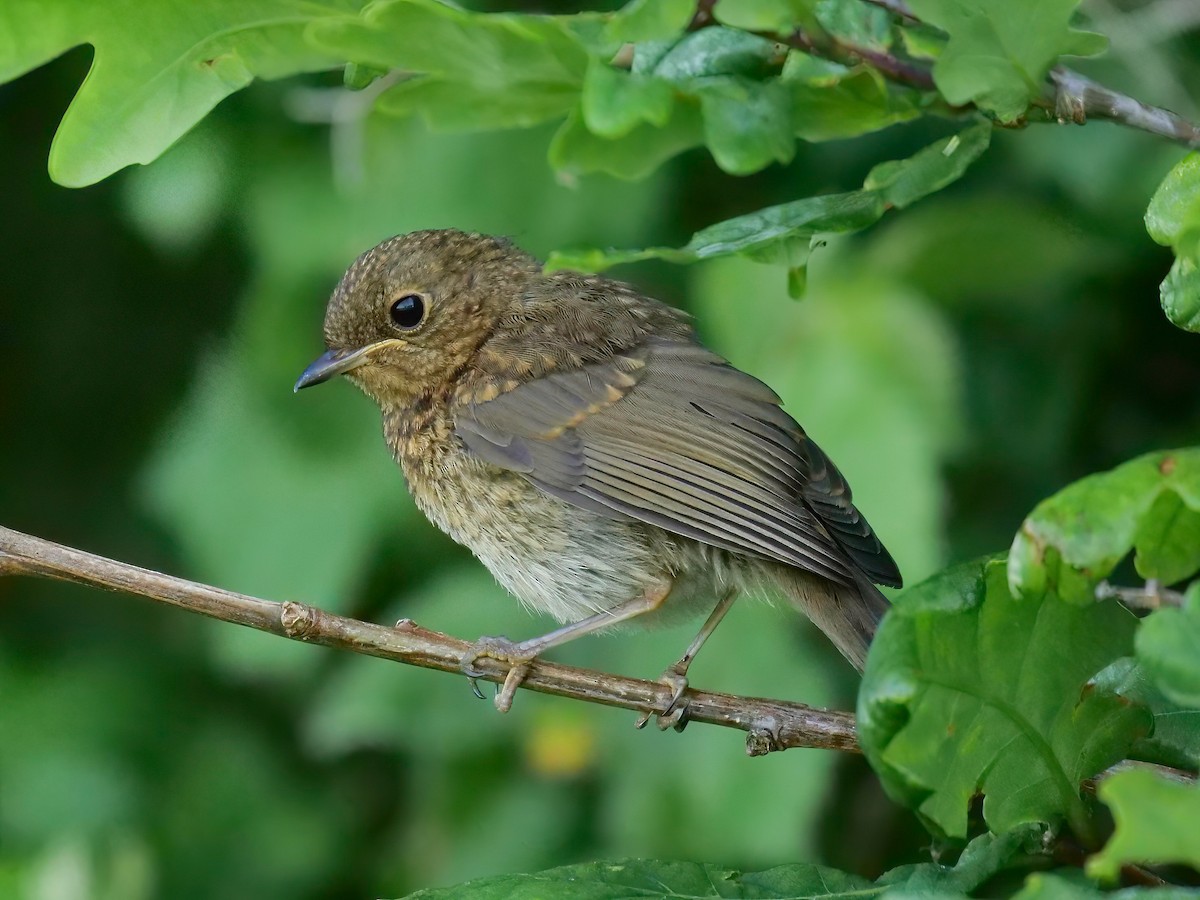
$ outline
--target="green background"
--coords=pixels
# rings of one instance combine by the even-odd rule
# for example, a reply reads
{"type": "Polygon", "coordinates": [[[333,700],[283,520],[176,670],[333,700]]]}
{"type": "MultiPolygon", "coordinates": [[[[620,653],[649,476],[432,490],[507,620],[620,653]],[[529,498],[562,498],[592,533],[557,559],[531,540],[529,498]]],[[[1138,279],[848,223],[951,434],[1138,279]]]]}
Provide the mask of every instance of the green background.
{"type": "MultiPolygon", "coordinates": [[[[566,246],[681,245],[702,226],[785,199],[856,188],[877,161],[905,156],[955,128],[927,120],[852,141],[798,145],[795,160],[744,179],[722,174],[705,151],[689,151],[641,183],[555,176],[544,157],[552,129],[462,135],[430,134],[419,120],[351,117],[333,130],[319,121],[343,96],[338,73],[255,86],[227,101],[159,161],[77,192],[52,185],[44,168],[50,136],[90,61],[85,48],[0,89],[0,238],[0,522],[26,532],[232,589],[386,622],[402,617],[469,639],[481,634],[536,635],[550,623],[525,615],[472,559],[419,517],[379,437],[376,410],[346,384],[293,397],[293,379],[319,350],[323,302],[346,264],[375,241],[413,228],[452,227],[502,233],[539,255],[566,246]]],[[[736,733],[694,725],[684,735],[632,730],[633,714],[522,694],[507,717],[472,699],[464,680],[300,645],[80,587],[0,580],[0,885],[83,886],[95,897],[387,896],[491,874],[626,855],[688,858],[753,869],[804,858],[871,876],[914,855],[929,838],[908,814],[888,802],[862,760],[806,750],[749,760],[736,733]]],[[[862,234],[814,250],[805,300],[788,299],[783,269],[730,259],[684,267],[645,262],[614,273],[693,313],[712,346],[777,389],[791,412],[837,461],[912,584],[947,563],[1005,547],[1029,509],[1066,482],[1152,449],[1193,442],[1200,413],[1200,356],[1160,312],[1156,293],[1172,256],[1148,238],[1141,219],[1153,189],[1183,152],[1143,134],[1100,125],[1003,131],[962,181],[862,234]]],[[[819,634],[787,609],[740,603],[692,670],[695,685],[852,709],[856,678],[819,634]]],[[[651,678],[687,643],[692,627],[586,640],[554,654],[561,660],[651,678]]],[[[1196,65],[1164,51],[1153,57],[1176,93],[1164,101],[1185,115],[1196,65]]],[[[1134,92],[1142,88],[1116,42],[1106,81],[1134,92]]]]}

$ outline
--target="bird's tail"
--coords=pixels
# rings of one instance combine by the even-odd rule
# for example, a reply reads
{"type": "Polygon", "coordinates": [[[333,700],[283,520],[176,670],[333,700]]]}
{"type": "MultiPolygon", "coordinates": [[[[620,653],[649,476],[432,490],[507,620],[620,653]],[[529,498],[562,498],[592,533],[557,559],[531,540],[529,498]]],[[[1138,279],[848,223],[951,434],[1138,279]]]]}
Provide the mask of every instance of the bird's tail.
{"type": "Polygon", "coordinates": [[[869,645],[880,620],[891,604],[865,574],[855,572],[855,585],[842,585],[797,569],[781,567],[778,571],[778,582],[783,591],[793,604],[827,635],[851,664],[861,672],[864,668],[869,645]]]}

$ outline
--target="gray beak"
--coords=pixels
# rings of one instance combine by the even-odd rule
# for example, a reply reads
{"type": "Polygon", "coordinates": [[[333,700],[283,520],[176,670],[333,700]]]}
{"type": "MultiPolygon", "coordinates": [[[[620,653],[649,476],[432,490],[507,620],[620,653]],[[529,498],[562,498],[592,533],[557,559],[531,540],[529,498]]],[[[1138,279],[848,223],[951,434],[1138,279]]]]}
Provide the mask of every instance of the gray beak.
{"type": "Polygon", "coordinates": [[[366,347],[354,350],[332,350],[323,354],[311,363],[303,372],[294,386],[294,392],[329,380],[336,376],[350,371],[366,362],[366,347]]]}

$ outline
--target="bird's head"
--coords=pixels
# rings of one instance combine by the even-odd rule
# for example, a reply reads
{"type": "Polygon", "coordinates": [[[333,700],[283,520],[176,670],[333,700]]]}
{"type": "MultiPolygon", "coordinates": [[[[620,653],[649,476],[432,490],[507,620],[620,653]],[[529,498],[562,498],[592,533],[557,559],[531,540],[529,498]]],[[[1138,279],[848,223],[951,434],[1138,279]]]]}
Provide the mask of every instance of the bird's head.
{"type": "Polygon", "coordinates": [[[346,272],[329,300],[324,325],[326,352],[304,370],[295,386],[296,391],[344,374],[385,408],[403,406],[446,381],[463,368],[494,328],[498,320],[541,272],[536,260],[503,239],[451,230],[412,232],[387,240],[359,257],[346,272]]]}

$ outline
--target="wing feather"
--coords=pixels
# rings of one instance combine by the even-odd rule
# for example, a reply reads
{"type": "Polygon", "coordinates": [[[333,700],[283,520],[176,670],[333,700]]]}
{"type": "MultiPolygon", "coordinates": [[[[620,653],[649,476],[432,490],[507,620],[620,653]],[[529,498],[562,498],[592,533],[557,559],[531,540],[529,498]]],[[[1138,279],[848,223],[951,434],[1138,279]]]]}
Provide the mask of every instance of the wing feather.
{"type": "Polygon", "coordinates": [[[849,585],[859,569],[881,584],[899,584],[899,574],[892,559],[853,504],[849,486],[834,465],[781,408],[774,391],[696,343],[652,338],[641,346],[604,361],[546,375],[495,396],[489,392],[463,402],[456,417],[456,430],[469,450],[490,463],[518,472],[547,493],[600,514],[641,521],[724,549],[774,559],[849,585]]]}

